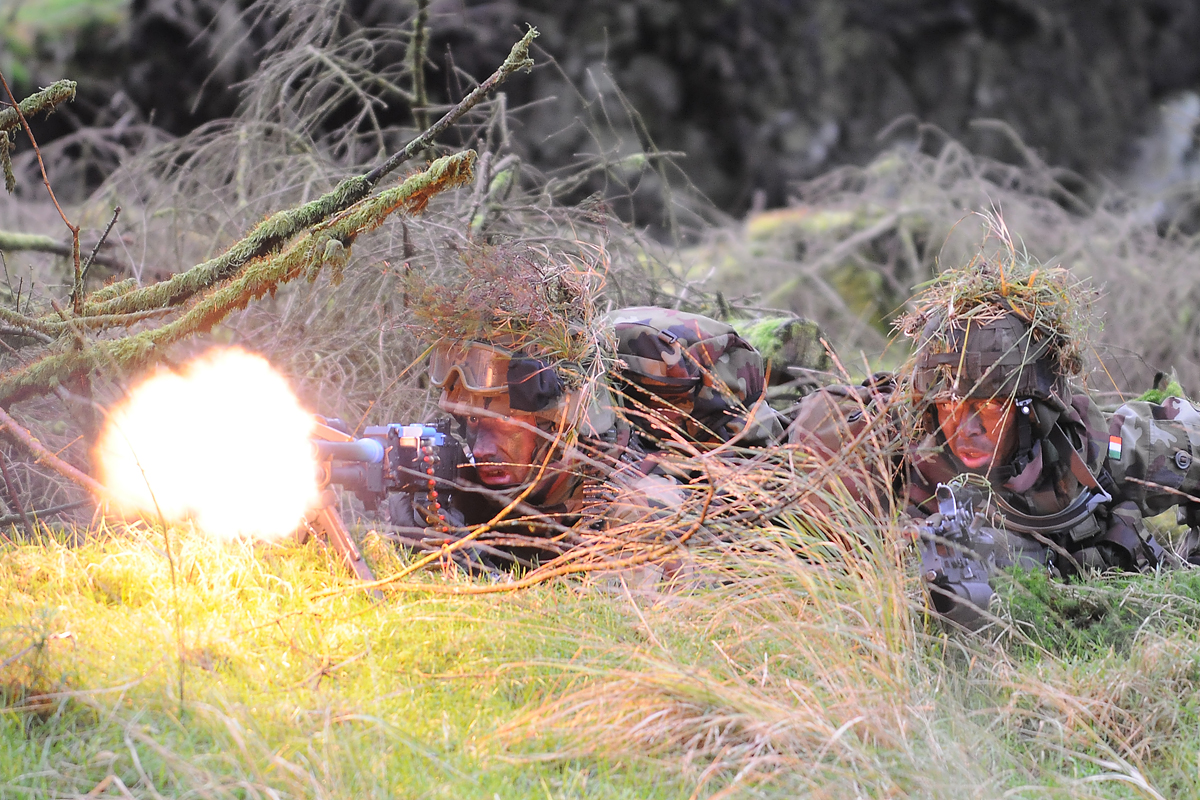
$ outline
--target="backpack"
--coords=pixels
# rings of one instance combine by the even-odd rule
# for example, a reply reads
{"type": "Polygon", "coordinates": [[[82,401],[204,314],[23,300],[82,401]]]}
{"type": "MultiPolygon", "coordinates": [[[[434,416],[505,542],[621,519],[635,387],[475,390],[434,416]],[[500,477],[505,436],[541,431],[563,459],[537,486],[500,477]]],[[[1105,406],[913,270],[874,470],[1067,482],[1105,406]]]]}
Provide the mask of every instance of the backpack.
{"type": "Polygon", "coordinates": [[[706,443],[720,443],[737,437],[737,444],[752,446],[767,444],[782,437],[783,426],[778,415],[764,403],[764,371],[762,355],[729,324],[696,314],[658,307],[632,307],[611,312],[610,317],[616,339],[618,360],[615,375],[618,390],[624,392],[627,411],[635,418],[648,397],[682,414],[679,427],[693,440],[706,443]]]}

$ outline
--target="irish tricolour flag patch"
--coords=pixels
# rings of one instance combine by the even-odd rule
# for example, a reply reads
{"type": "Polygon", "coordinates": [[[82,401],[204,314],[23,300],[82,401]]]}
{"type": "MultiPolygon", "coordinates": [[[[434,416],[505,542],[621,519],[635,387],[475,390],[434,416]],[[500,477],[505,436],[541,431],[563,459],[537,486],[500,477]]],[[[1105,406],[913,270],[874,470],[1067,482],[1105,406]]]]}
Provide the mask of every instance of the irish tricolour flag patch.
{"type": "Polygon", "coordinates": [[[1108,450],[1108,458],[1114,460],[1120,460],[1122,452],[1122,438],[1118,435],[1113,435],[1109,437],[1108,450]]]}

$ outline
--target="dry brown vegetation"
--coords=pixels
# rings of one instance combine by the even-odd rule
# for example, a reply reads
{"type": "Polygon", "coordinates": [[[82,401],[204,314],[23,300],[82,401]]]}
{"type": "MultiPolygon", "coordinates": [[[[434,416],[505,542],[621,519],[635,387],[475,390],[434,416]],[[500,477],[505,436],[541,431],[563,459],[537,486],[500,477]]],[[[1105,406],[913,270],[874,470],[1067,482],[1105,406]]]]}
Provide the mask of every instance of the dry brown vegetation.
{"type": "MultiPolygon", "coordinates": [[[[1068,591],[1015,585],[993,628],[968,641],[927,622],[895,509],[882,497],[865,506],[829,488],[828,472],[879,466],[893,444],[869,429],[841,463],[816,465],[797,447],[719,458],[683,449],[677,468],[699,476],[668,516],[616,526],[508,585],[419,572],[381,537],[367,536],[366,549],[395,594],[389,607],[370,607],[320,554],[217,551],[182,530],[181,583],[168,598],[165,561],[143,528],[65,527],[68,541],[4,546],[4,672],[11,711],[28,697],[55,704],[49,727],[29,736],[50,754],[47,774],[25,741],[24,718],[5,729],[6,755],[31,785],[61,794],[83,794],[106,780],[145,794],[204,787],[215,796],[395,794],[395,775],[440,792],[428,766],[463,793],[520,797],[543,788],[488,771],[505,758],[523,775],[549,776],[562,795],[587,795],[564,776],[578,765],[615,794],[952,797],[1001,795],[1121,796],[1115,785],[1151,798],[1194,791],[1195,708],[1197,641],[1174,623],[1197,618],[1190,580],[1143,590],[1099,584],[1112,606],[1148,609],[1107,638],[1092,637],[1068,591]],[[398,596],[438,609],[432,644],[404,637],[414,620],[398,596]],[[33,623],[44,604],[60,605],[83,653],[68,657],[58,623],[33,623]],[[184,724],[173,705],[175,675],[190,671],[197,699],[184,724]],[[153,640],[151,656],[121,648],[111,632],[153,640]],[[129,678],[133,711],[105,692],[129,678]],[[115,780],[83,739],[103,742],[115,780]],[[647,787],[636,773],[648,764],[665,782],[647,787]],[[1047,642],[1047,624],[1084,635],[1047,642]],[[459,781],[447,759],[484,778],[459,781]],[[613,763],[635,765],[615,779],[604,773],[613,763]],[[180,629],[159,624],[182,607],[180,629]],[[459,636],[457,624],[493,629],[459,636]]],[[[316,262],[337,267],[267,292],[203,336],[177,341],[154,357],[173,362],[208,344],[238,342],[270,357],[312,409],[356,423],[426,419],[432,407],[418,364],[424,346],[412,303],[437,308],[424,293],[469,284],[480,261],[461,254],[502,251],[511,243],[605,269],[606,300],[616,306],[659,302],[721,315],[781,307],[820,319],[848,365],[903,357],[886,349],[886,323],[939,268],[992,256],[979,213],[1001,214],[1019,249],[1100,285],[1103,326],[1086,358],[1093,390],[1139,393],[1158,370],[1174,368],[1188,392],[1200,394],[1197,240],[1156,224],[1143,201],[1110,190],[1091,194],[1026,151],[1019,166],[976,157],[927,129],[915,148],[898,148],[798,187],[795,205],[733,225],[685,192],[670,193],[669,165],[650,144],[613,141],[603,119],[629,109],[582,97],[578,130],[594,138],[596,154],[564,174],[538,175],[513,152],[523,113],[498,96],[477,106],[453,132],[455,152],[476,151],[470,184],[420,200],[423,212],[350,221],[354,239],[307,233],[274,266],[298,277],[316,262]],[[610,203],[635,191],[640,180],[659,187],[669,239],[654,239],[613,217],[610,203]],[[561,198],[599,174],[608,193],[568,206],[561,198]]],[[[76,214],[89,245],[119,204],[123,211],[104,252],[119,268],[94,269],[92,303],[105,304],[202,263],[216,263],[269,215],[315,201],[413,138],[415,128],[383,128],[372,115],[374,87],[406,76],[368,72],[371,37],[408,47],[410,31],[342,31],[310,6],[281,32],[238,117],[168,142],[148,132],[76,214]],[[346,104],[358,110],[345,126],[323,124],[346,104]]],[[[25,318],[48,320],[69,354],[76,330],[48,304],[68,297],[74,277],[59,255],[8,249],[6,302],[25,318]]],[[[76,387],[8,409],[55,453],[85,465],[89,406],[76,387]]],[[[0,228],[51,235],[62,230],[52,208],[36,199],[37,164],[23,149],[13,163],[21,194],[0,200],[0,228]]],[[[79,499],[78,490],[29,463],[13,464],[14,494],[39,510],[79,499]]],[[[98,360],[89,387],[100,404],[115,399],[131,376],[98,360]]],[[[0,364],[18,376],[28,335],[8,333],[0,364]]],[[[162,329],[156,320],[130,320],[137,335],[162,329]]],[[[52,177],[62,153],[45,152],[52,177]]]]}

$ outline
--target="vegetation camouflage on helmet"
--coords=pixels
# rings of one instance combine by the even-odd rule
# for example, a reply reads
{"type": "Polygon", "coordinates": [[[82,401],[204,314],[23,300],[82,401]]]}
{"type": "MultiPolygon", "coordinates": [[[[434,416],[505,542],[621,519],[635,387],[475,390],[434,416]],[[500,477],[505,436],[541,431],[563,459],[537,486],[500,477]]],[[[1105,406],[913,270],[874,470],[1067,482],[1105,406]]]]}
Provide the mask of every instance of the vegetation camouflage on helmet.
{"type": "Polygon", "coordinates": [[[832,360],[822,340],[824,335],[817,323],[802,317],[792,315],[771,317],[735,322],[738,332],[762,354],[764,360],[772,364],[770,380],[786,380],[788,367],[825,371],[831,370],[833,366],[832,360]]]}
{"type": "MultiPolygon", "coordinates": [[[[697,440],[727,440],[744,428],[752,406],[761,400],[765,387],[764,365],[761,354],[729,324],[696,314],[656,307],[635,307],[614,311],[609,316],[617,342],[617,372],[622,379],[665,400],[688,415],[686,422],[687,433],[697,440]]],[[[774,415],[765,410],[753,417],[752,426],[742,437],[749,443],[769,440],[782,434],[782,427],[774,415]]]]}
{"type": "Polygon", "coordinates": [[[932,402],[950,398],[1033,398],[1044,401],[1058,410],[1064,409],[1070,395],[1066,380],[1051,355],[1048,340],[1037,340],[1029,325],[1014,312],[1007,311],[990,320],[970,319],[948,326],[938,317],[931,318],[921,333],[912,380],[914,397],[932,402]]]}
{"type": "MultiPolygon", "coordinates": [[[[604,284],[603,267],[578,254],[554,252],[519,243],[477,246],[455,253],[462,263],[453,265],[451,274],[416,269],[405,277],[405,289],[418,334],[432,342],[480,342],[505,348],[517,358],[539,359],[554,367],[563,389],[561,396],[533,413],[586,436],[602,433],[615,423],[605,379],[614,348],[609,330],[598,304],[604,284]]],[[[472,398],[442,393],[439,406],[455,414],[472,398]]]]}
{"type": "Polygon", "coordinates": [[[915,308],[898,323],[901,330],[918,341],[911,367],[914,399],[934,402],[946,396],[971,397],[1026,397],[1038,399],[1061,411],[1069,401],[1068,379],[1082,371],[1082,345],[1091,320],[1089,311],[1094,294],[1088,285],[1061,268],[1042,268],[1027,256],[1009,249],[1007,263],[973,262],[965,268],[943,272],[914,299],[915,308]]]}

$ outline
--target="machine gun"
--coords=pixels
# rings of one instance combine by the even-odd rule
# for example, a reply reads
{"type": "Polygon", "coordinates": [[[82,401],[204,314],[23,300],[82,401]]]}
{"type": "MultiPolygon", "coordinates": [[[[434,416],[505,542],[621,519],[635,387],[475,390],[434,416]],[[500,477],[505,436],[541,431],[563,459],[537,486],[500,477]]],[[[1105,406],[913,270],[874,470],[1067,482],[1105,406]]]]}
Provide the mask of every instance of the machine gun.
{"type": "Polygon", "coordinates": [[[975,513],[973,499],[958,497],[954,486],[940,483],[935,490],[939,512],[918,526],[916,542],[922,561],[922,572],[934,609],[945,618],[969,628],[979,628],[993,593],[989,580],[997,568],[996,559],[997,542],[992,532],[983,526],[984,517],[975,513]]]}
{"type": "MultiPolygon", "coordinates": [[[[441,496],[448,498],[445,488],[454,486],[460,465],[468,461],[464,448],[451,433],[451,419],[432,425],[391,424],[367,427],[362,438],[353,437],[340,420],[319,417],[312,438],[318,461],[318,484],[321,494],[319,507],[309,510],[305,525],[336,551],[354,574],[365,582],[375,581],[374,576],[342,521],[332,485],[337,484],[353,492],[371,512],[392,492],[427,492],[437,506],[438,486],[444,487],[441,496]]],[[[378,600],[379,592],[371,592],[378,600]]]]}

